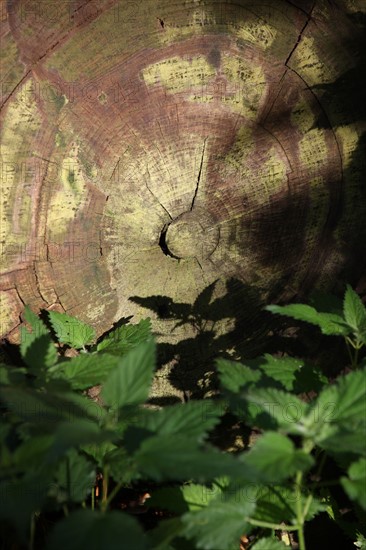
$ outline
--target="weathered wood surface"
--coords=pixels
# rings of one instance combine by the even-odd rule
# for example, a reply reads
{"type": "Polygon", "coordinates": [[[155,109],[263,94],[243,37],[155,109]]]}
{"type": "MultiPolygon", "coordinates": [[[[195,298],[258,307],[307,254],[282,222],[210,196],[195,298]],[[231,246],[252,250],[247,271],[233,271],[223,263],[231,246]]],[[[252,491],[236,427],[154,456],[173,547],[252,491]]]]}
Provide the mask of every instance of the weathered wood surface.
{"type": "MultiPolygon", "coordinates": [[[[363,63],[360,39],[366,9],[364,1],[242,1],[224,3],[211,0],[176,2],[170,0],[61,2],[15,0],[2,8],[2,128],[1,247],[1,334],[15,339],[24,305],[68,312],[94,325],[100,335],[119,318],[153,316],[156,330],[172,343],[195,333],[195,323],[178,323],[173,304],[193,304],[202,291],[217,280],[211,300],[223,298],[228,291],[228,281],[236,280],[260,300],[288,298],[318,285],[326,287],[347,276],[356,283],[365,260],[365,111],[357,84],[350,75],[363,63]]],[[[248,307],[232,283],[233,318],[248,307]]],[[[214,324],[217,336],[231,326],[230,312],[223,311],[214,324]]]]}

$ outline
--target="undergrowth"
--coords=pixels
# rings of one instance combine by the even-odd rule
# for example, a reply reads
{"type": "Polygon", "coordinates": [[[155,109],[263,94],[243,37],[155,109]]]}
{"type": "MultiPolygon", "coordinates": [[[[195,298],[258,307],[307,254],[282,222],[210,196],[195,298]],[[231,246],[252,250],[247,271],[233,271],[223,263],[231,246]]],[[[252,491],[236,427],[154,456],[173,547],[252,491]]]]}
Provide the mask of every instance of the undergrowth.
{"type": "Polygon", "coordinates": [[[348,286],[343,301],[331,296],[318,295],[312,305],[267,306],[268,311],[317,325],[324,334],[342,337],[348,350],[350,363],[334,382],[329,380],[320,368],[301,358],[266,355],[240,363],[220,358],[216,363],[220,391],[216,397],[158,408],[149,404],[149,393],[156,365],[156,347],[148,318],[137,324],[123,324],[97,341],[93,328],[68,315],[49,311],[38,316],[26,307],[19,349],[23,365],[0,364],[0,395],[3,417],[1,428],[0,520],[5,548],[62,550],[123,549],[187,550],[197,548],[217,550],[277,550],[288,547],[306,550],[308,527],[319,516],[341,526],[353,547],[366,550],[366,362],[359,357],[366,342],[366,309],[353,289],[348,286]],[[254,430],[250,446],[236,453],[219,450],[212,435],[228,416],[245,428],[254,430]],[[97,399],[90,399],[90,388],[101,385],[97,399]]]}

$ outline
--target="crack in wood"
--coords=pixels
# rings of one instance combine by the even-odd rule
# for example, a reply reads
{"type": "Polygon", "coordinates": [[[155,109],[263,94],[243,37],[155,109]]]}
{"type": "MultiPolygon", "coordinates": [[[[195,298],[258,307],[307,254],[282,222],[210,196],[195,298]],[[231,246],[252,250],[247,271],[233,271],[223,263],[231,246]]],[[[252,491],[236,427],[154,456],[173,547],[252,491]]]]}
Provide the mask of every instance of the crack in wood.
{"type": "Polygon", "coordinates": [[[304,25],[299,34],[297,41],[288,56],[285,62],[285,66],[289,67],[288,66],[288,63],[290,59],[293,55],[297,48],[302,38],[302,36],[311,20],[312,14],[316,4],[315,0],[308,14],[307,13],[308,17],[307,20],[304,25]]]}
{"type": "Polygon", "coordinates": [[[9,100],[16,92],[18,88],[29,75],[29,74],[33,71],[29,70],[28,71],[23,77],[16,85],[12,90],[8,96],[1,105],[0,108],[0,112],[9,100]]]}
{"type": "Polygon", "coordinates": [[[23,305],[25,307],[26,305],[20,294],[18,289],[16,285],[15,284],[14,289],[20,301],[23,305]]]}
{"type": "Polygon", "coordinates": [[[39,295],[42,299],[47,305],[51,305],[50,304],[47,299],[43,296],[41,289],[40,283],[36,268],[36,262],[33,262],[32,270],[34,274],[36,285],[37,290],[39,294],[39,295]]]}
{"type": "MultiPolygon", "coordinates": [[[[167,214],[172,221],[173,219],[173,218],[167,209],[160,201],[156,195],[154,193],[149,186],[147,182],[145,182],[146,187],[151,194],[154,198],[167,214]]],[[[146,169],[149,179],[151,179],[149,171],[147,167],[146,168],[146,169]]]]}
{"type": "Polygon", "coordinates": [[[201,156],[200,168],[199,169],[196,186],[195,190],[190,209],[192,211],[194,206],[195,200],[196,199],[200,183],[204,158],[204,157],[207,139],[207,136],[204,140],[201,156]]]}

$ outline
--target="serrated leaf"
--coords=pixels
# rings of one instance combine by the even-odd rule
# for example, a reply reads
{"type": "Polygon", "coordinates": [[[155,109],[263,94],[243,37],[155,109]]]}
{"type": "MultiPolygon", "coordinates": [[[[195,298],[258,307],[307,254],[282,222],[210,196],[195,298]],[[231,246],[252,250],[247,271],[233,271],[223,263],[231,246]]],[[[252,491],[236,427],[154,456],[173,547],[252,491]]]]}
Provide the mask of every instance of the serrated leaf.
{"type": "Polygon", "coordinates": [[[183,533],[187,538],[195,540],[197,548],[208,550],[230,550],[237,547],[241,536],[250,533],[252,527],[248,521],[249,517],[252,516],[255,509],[255,503],[244,500],[237,501],[233,499],[233,501],[212,501],[209,506],[200,511],[187,513],[182,517],[182,521],[185,527],[183,533]]]}
{"type": "MultiPolygon", "coordinates": [[[[181,515],[185,512],[199,510],[207,506],[209,502],[221,495],[223,491],[214,481],[211,486],[200,484],[186,483],[178,487],[165,487],[155,490],[148,502],[148,506],[152,508],[159,508],[163,510],[167,510],[175,513],[181,515]]],[[[221,483],[225,484],[225,480],[221,483]]]]}
{"type": "Polygon", "coordinates": [[[155,344],[153,340],[141,343],[120,360],[117,366],[109,375],[101,390],[101,397],[106,404],[114,408],[120,408],[124,406],[144,403],[148,396],[154,370],[155,366],[155,344]]]}
{"type": "Polygon", "coordinates": [[[348,495],[351,499],[357,501],[364,510],[366,510],[366,458],[361,458],[356,462],[352,463],[348,470],[348,477],[341,477],[341,483],[344,489],[348,495]]]}
{"type": "Polygon", "coordinates": [[[328,335],[346,335],[350,333],[350,329],[341,316],[335,313],[329,313],[319,312],[311,306],[304,304],[290,304],[285,306],[271,305],[267,306],[265,309],[271,312],[286,316],[318,326],[323,334],[328,335]]]}
{"type": "Polygon", "coordinates": [[[51,370],[50,375],[54,378],[60,378],[68,381],[74,390],[83,390],[99,384],[103,383],[113,369],[116,368],[119,362],[119,358],[113,355],[106,353],[90,353],[86,354],[81,354],[71,359],[58,364],[56,369],[51,370]]]}
{"type": "Polygon", "coordinates": [[[176,404],[169,406],[157,411],[143,411],[139,420],[137,420],[138,425],[150,431],[162,435],[177,434],[192,438],[192,440],[202,440],[209,430],[219,423],[220,417],[224,411],[220,403],[210,400],[202,400],[198,401],[193,401],[183,404],[176,404]]]}
{"type": "Polygon", "coordinates": [[[181,486],[181,490],[184,499],[190,511],[199,510],[206,507],[213,499],[217,498],[219,494],[222,494],[222,492],[215,484],[211,487],[207,487],[206,485],[189,483],[181,486]]]}
{"type": "Polygon", "coordinates": [[[133,460],[124,448],[119,447],[112,450],[107,454],[103,457],[102,464],[108,464],[110,474],[113,479],[118,483],[122,483],[125,485],[131,483],[132,480],[140,477],[138,472],[136,470],[133,460]]]}
{"type": "Polygon", "coordinates": [[[49,334],[49,332],[46,326],[40,318],[32,311],[28,305],[26,305],[24,311],[24,318],[31,328],[34,335],[36,337],[49,334]]]}
{"type": "Polygon", "coordinates": [[[29,332],[25,327],[21,327],[20,336],[21,336],[20,349],[21,356],[26,364],[37,372],[44,367],[49,367],[55,364],[57,360],[57,351],[46,326],[40,318],[26,305],[24,313],[24,318],[32,330],[29,332]]]}
{"type": "Polygon", "coordinates": [[[104,413],[102,408],[97,404],[83,396],[66,392],[60,393],[42,392],[29,388],[3,387],[0,391],[0,397],[6,404],[9,409],[19,417],[24,420],[36,424],[42,424],[45,429],[53,430],[57,422],[62,422],[66,421],[71,423],[78,419],[86,419],[93,421],[101,419],[104,413]]]}
{"type": "Polygon", "coordinates": [[[284,550],[287,548],[285,544],[272,537],[265,537],[267,538],[262,538],[258,540],[252,548],[252,550],[284,550]]]}
{"type": "Polygon", "coordinates": [[[85,420],[77,420],[73,422],[61,422],[55,429],[55,440],[49,451],[47,458],[50,462],[61,456],[72,447],[79,447],[86,444],[90,444],[94,443],[99,444],[114,438],[115,434],[106,430],[103,430],[98,426],[92,422],[85,420]]]}
{"type": "Polygon", "coordinates": [[[287,437],[279,433],[273,432],[267,432],[259,438],[249,452],[242,454],[239,460],[245,465],[250,474],[250,479],[254,482],[263,483],[279,481],[290,478],[298,471],[303,471],[307,470],[313,465],[314,461],[312,457],[301,450],[296,449],[292,441],[287,437]]]}
{"type": "Polygon", "coordinates": [[[290,357],[282,357],[278,358],[266,353],[262,359],[261,357],[260,365],[260,369],[269,377],[280,383],[285,389],[289,391],[293,390],[295,379],[296,381],[296,376],[304,366],[304,361],[290,357]]]}
{"type": "Polygon", "coordinates": [[[235,393],[239,392],[242,387],[248,384],[257,382],[261,379],[261,374],[259,370],[256,371],[241,363],[219,358],[216,362],[217,369],[219,373],[219,378],[222,385],[230,391],[235,393]]]}
{"type": "Polygon", "coordinates": [[[356,333],[360,332],[364,332],[366,329],[366,309],[361,299],[357,293],[352,289],[350,285],[347,285],[347,289],[345,295],[343,305],[343,309],[344,317],[347,323],[356,333]]]}
{"type": "Polygon", "coordinates": [[[68,452],[66,456],[61,461],[55,475],[55,482],[51,488],[50,495],[54,497],[59,503],[72,502],[81,502],[90,494],[95,484],[96,475],[95,466],[89,460],[72,448],[68,452]]]}
{"type": "Polygon", "coordinates": [[[95,460],[98,466],[101,467],[103,466],[105,459],[108,453],[118,448],[110,441],[105,441],[98,444],[94,443],[95,444],[86,444],[80,445],[80,449],[95,460]]]}
{"type": "Polygon", "coordinates": [[[155,436],[144,440],[134,456],[137,468],[142,474],[158,481],[165,480],[183,480],[196,479],[200,481],[210,480],[223,475],[233,475],[237,477],[245,477],[245,466],[241,464],[230,455],[221,453],[210,447],[202,448],[188,437],[177,436],[172,440],[171,434],[163,436],[155,436]]]}
{"type": "Polygon", "coordinates": [[[72,316],[54,311],[48,311],[49,320],[59,342],[66,344],[76,349],[80,349],[94,341],[96,336],[94,328],[87,324],[80,321],[72,316]]]}
{"type": "Polygon", "coordinates": [[[274,484],[264,485],[252,483],[247,486],[243,486],[242,492],[247,498],[256,503],[256,508],[254,516],[256,520],[279,524],[283,522],[290,524],[295,521],[296,517],[295,502],[299,497],[298,493],[294,493],[292,487],[288,487],[274,484]]]}
{"type": "Polygon", "coordinates": [[[344,426],[348,430],[352,430],[352,426],[361,426],[365,427],[366,419],[366,370],[359,370],[338,378],[337,383],[324,389],[315,401],[310,406],[308,414],[307,423],[312,425],[312,427],[316,433],[316,441],[320,443],[324,437],[328,437],[329,433],[329,426],[344,426]]]}
{"type": "Polygon", "coordinates": [[[142,319],[138,324],[128,324],[118,327],[107,334],[97,345],[97,351],[103,351],[121,357],[140,344],[147,341],[151,338],[151,322],[150,317],[146,319],[142,319]]]}
{"type": "Polygon", "coordinates": [[[300,493],[291,486],[270,484],[271,485],[264,485],[252,484],[253,487],[248,486],[243,488],[243,493],[249,498],[256,503],[256,507],[254,519],[277,524],[284,522],[290,525],[296,523],[297,509],[297,505],[300,498],[302,502],[302,509],[306,511],[305,521],[308,521],[312,519],[318,514],[326,510],[327,506],[313,496],[309,506],[308,496],[300,493]]]}
{"type": "Polygon", "coordinates": [[[147,546],[147,539],[136,519],[129,516],[123,512],[113,511],[105,513],[83,509],[72,513],[67,517],[57,523],[50,535],[48,541],[46,548],[49,550],[81,550],[99,550],[103,549],[114,550],[146,550],[147,546]]]}
{"type": "Polygon", "coordinates": [[[357,541],[353,544],[360,550],[366,550],[366,539],[364,535],[362,533],[358,532],[357,533],[357,541]]]}
{"type": "Polygon", "coordinates": [[[305,435],[305,430],[303,423],[308,406],[294,395],[274,388],[252,388],[243,394],[243,398],[255,406],[256,410],[255,421],[260,426],[266,428],[269,426],[268,419],[272,420],[272,426],[282,429],[288,433],[305,435]]]}

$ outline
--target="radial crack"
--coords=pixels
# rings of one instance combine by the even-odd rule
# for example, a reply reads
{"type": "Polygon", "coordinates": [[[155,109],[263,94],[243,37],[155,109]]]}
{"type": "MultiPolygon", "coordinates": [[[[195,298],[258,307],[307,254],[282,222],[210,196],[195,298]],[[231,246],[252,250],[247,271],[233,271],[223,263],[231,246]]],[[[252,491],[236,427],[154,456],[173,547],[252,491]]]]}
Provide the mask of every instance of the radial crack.
{"type": "MultiPolygon", "coordinates": [[[[171,220],[173,219],[171,215],[167,209],[160,201],[156,195],[154,193],[149,186],[147,182],[145,182],[146,186],[148,190],[154,198],[164,210],[168,215],[171,220]]],[[[148,176],[149,176],[150,179],[150,174],[148,168],[146,168],[148,176]]]]}
{"type": "Polygon", "coordinates": [[[39,295],[44,302],[48,305],[50,305],[48,301],[43,295],[41,289],[40,282],[38,276],[36,266],[34,261],[33,263],[33,271],[35,279],[37,291],[38,291],[39,295]]]}
{"type": "Polygon", "coordinates": [[[308,15],[308,18],[300,32],[297,41],[292,49],[289,54],[285,62],[285,66],[288,66],[288,63],[298,46],[302,38],[302,36],[306,29],[311,19],[313,10],[314,10],[316,2],[314,2],[310,11],[308,15]]]}
{"type": "Polygon", "coordinates": [[[200,166],[198,174],[196,186],[194,194],[192,201],[190,210],[192,211],[193,209],[195,200],[198,192],[201,176],[204,158],[206,144],[207,138],[207,136],[204,140],[202,151],[201,158],[200,166]]]}

